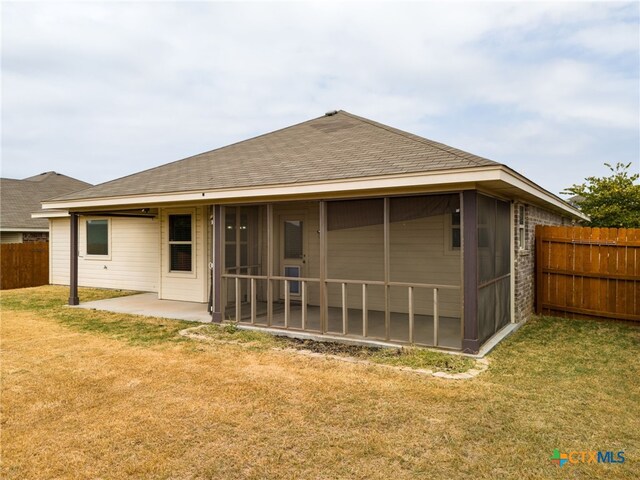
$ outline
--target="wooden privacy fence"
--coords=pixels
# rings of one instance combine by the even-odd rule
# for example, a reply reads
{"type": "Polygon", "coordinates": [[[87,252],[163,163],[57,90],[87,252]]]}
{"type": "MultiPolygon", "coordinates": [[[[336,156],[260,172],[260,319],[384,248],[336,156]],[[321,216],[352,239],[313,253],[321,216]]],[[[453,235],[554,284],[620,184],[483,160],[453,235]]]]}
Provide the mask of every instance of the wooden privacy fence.
{"type": "Polygon", "coordinates": [[[45,285],[49,283],[49,244],[41,242],[33,243],[0,244],[0,289],[8,289],[39,286],[40,285],[45,285]]]}
{"type": "Polygon", "coordinates": [[[630,229],[547,226],[536,226],[536,313],[559,314],[567,316],[592,316],[624,320],[640,321],[640,229],[630,229]]]}

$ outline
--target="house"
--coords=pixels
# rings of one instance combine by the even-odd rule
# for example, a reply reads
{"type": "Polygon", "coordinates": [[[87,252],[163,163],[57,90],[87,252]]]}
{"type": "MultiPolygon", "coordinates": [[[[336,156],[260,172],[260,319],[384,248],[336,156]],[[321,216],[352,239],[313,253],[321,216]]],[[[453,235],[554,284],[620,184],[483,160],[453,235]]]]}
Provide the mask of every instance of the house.
{"type": "Polygon", "coordinates": [[[42,201],[51,198],[88,188],[91,184],[54,172],[47,172],[23,179],[0,178],[0,243],[48,242],[49,223],[46,218],[32,218],[30,214],[40,210],[42,201]]]}
{"type": "Polygon", "coordinates": [[[70,304],[78,304],[77,285],[157,292],[158,299],[210,303],[213,322],[233,321],[250,328],[370,342],[422,345],[475,353],[490,339],[525,320],[532,313],[534,293],[534,228],[536,224],[568,224],[585,216],[568,204],[505,165],[339,110],[303,123],[43,202],[43,208],[57,210],[57,218],[51,218],[51,284],[71,284],[70,304]]]}

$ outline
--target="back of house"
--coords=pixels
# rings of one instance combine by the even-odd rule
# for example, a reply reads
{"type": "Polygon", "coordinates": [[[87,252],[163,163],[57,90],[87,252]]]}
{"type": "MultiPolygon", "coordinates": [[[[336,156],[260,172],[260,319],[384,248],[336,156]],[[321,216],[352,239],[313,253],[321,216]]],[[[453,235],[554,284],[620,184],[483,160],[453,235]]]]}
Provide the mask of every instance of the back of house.
{"type": "Polygon", "coordinates": [[[488,342],[529,317],[534,307],[534,229],[536,224],[559,225],[585,218],[577,209],[506,166],[484,158],[340,110],[274,132],[105,183],[42,203],[51,228],[51,283],[71,286],[70,303],[78,303],[77,285],[156,292],[158,299],[208,304],[213,322],[232,321],[248,327],[322,339],[336,339],[379,344],[410,344],[477,353],[488,342]]]}

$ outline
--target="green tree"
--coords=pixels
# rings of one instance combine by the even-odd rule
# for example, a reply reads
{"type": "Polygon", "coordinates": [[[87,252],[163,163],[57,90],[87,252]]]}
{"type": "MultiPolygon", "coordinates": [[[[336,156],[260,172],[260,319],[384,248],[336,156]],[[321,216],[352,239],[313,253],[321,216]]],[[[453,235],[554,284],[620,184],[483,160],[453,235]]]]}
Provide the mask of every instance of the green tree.
{"type": "Polygon", "coordinates": [[[592,219],[588,226],[597,227],[640,228],[640,185],[636,182],[640,178],[640,174],[629,174],[630,164],[618,163],[614,166],[604,163],[612,172],[610,176],[602,177],[591,176],[586,178],[586,182],[581,184],[575,184],[571,187],[566,189],[563,193],[579,196],[575,202],[582,212],[588,215],[592,219]]]}

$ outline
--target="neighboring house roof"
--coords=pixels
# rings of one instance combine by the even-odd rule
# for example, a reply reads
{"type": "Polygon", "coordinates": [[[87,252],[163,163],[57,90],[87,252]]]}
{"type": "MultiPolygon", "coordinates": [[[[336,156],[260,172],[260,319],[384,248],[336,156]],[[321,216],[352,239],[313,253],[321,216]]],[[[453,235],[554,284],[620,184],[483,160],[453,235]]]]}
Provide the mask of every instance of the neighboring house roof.
{"type": "Polygon", "coordinates": [[[461,185],[471,188],[483,187],[509,198],[519,198],[538,203],[578,218],[587,218],[571,205],[500,163],[342,111],[337,111],[299,124],[101,184],[86,190],[58,197],[43,204],[44,210],[138,206],[187,201],[207,202],[248,199],[300,196],[336,195],[346,191],[434,187],[459,189],[461,185]]]}
{"type": "Polygon", "coordinates": [[[11,231],[36,231],[48,229],[48,220],[44,218],[31,218],[32,213],[41,210],[41,202],[54,197],[85,189],[93,185],[55,172],[47,172],[23,179],[16,179],[0,178],[0,230],[11,231]]]}
{"type": "Polygon", "coordinates": [[[83,199],[127,195],[209,190],[213,187],[219,189],[333,180],[492,165],[499,165],[493,161],[342,111],[325,116],[211,151],[98,185],[89,190],[66,195],[55,200],[83,199]]]}

